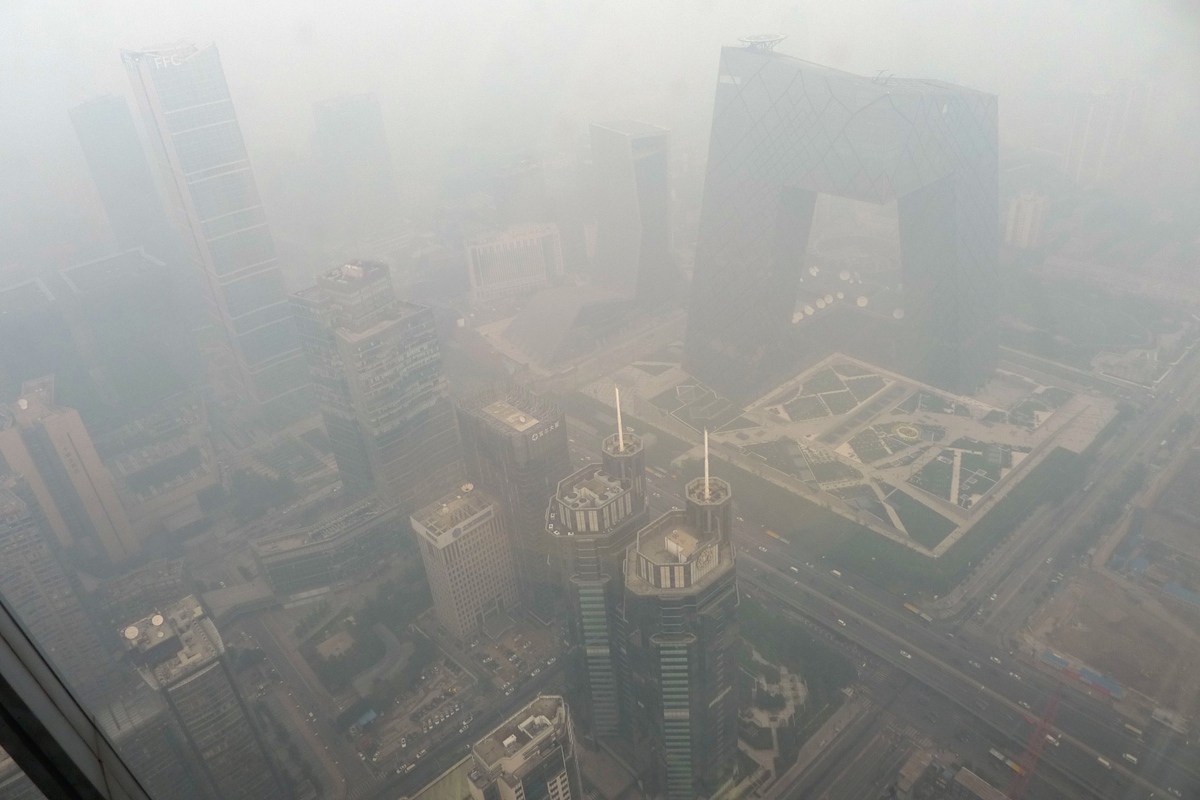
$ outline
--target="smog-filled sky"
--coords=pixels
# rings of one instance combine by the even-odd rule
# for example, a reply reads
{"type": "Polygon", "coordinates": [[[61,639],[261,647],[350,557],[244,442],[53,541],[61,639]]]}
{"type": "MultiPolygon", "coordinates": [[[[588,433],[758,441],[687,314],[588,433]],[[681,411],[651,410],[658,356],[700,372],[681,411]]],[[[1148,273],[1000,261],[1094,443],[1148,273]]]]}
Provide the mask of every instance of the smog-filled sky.
{"type": "Polygon", "coordinates": [[[463,3],[385,2],[260,4],[226,0],[195,4],[140,0],[9,0],[0,11],[0,50],[4,64],[0,101],[7,124],[0,131],[0,151],[34,156],[73,145],[66,109],[94,95],[128,89],[118,51],[187,39],[217,43],[251,150],[307,147],[312,101],[345,92],[377,92],[396,148],[421,150],[482,137],[501,147],[505,138],[529,147],[528,133],[541,134],[547,144],[571,143],[595,117],[635,116],[680,130],[704,126],[709,112],[719,46],[753,32],[787,33],[782,52],[867,75],[882,71],[954,81],[999,94],[1010,123],[1017,122],[1021,94],[1088,89],[1124,78],[1151,78],[1167,92],[1183,91],[1187,75],[1200,74],[1200,40],[1195,9],[1187,2],[1120,0],[1100,4],[1078,0],[927,0],[824,3],[670,0],[666,2],[501,0],[463,3]]]}

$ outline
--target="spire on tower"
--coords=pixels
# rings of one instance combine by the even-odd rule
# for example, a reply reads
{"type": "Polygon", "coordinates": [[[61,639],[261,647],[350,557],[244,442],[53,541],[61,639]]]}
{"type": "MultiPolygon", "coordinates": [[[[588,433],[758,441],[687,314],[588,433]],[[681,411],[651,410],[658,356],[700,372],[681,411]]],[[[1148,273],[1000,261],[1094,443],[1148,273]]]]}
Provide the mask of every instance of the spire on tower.
{"type": "Polygon", "coordinates": [[[619,387],[614,386],[616,408],[616,412],[618,440],[618,452],[624,452],[625,450],[620,401],[619,387]]]}
{"type": "Polygon", "coordinates": [[[709,460],[709,453],[708,432],[706,427],[704,430],[704,495],[705,499],[711,499],[710,471],[709,460]]]}

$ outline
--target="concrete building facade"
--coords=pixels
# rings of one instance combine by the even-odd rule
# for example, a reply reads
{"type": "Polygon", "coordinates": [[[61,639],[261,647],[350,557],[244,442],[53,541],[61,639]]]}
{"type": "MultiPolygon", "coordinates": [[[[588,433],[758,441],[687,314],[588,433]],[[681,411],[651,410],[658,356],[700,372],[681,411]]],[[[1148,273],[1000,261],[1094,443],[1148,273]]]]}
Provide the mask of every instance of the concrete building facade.
{"type": "Polygon", "coordinates": [[[519,597],[510,541],[503,525],[503,517],[497,502],[483,491],[465,483],[461,488],[422,508],[411,517],[412,532],[421,554],[431,591],[435,613],[441,625],[462,641],[480,632],[488,622],[510,612],[517,606],[519,597]]]}
{"type": "Polygon", "coordinates": [[[0,453],[10,470],[27,480],[50,529],[64,548],[75,549],[88,558],[102,559],[114,564],[127,560],[139,551],[140,545],[115,488],[111,473],[102,461],[77,411],[55,404],[53,379],[26,383],[20,398],[6,409],[0,409],[0,453]]]}

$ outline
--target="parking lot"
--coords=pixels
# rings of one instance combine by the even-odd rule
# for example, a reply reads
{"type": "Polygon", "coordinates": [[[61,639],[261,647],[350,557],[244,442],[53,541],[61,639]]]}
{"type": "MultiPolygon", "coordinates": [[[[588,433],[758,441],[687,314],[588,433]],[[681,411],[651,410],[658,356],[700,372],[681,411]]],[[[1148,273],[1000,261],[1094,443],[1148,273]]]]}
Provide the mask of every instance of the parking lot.
{"type": "Polygon", "coordinates": [[[471,657],[491,675],[497,688],[509,696],[525,681],[535,679],[543,669],[556,663],[561,650],[561,643],[557,640],[554,630],[525,623],[519,623],[494,641],[482,636],[470,643],[471,657]]]}

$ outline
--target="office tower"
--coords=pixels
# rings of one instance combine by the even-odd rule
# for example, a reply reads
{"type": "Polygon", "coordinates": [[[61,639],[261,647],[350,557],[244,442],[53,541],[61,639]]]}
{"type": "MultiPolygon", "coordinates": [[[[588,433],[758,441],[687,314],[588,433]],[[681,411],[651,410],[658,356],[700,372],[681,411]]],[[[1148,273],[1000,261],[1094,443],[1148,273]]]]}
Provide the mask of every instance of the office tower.
{"type": "Polygon", "coordinates": [[[1049,200],[1046,196],[1033,191],[1024,191],[1011,199],[1008,209],[1005,231],[1005,242],[1008,246],[1024,250],[1038,247],[1041,243],[1042,232],[1049,200]]]}
{"type": "Polygon", "coordinates": [[[529,609],[542,616],[553,616],[559,585],[555,549],[545,531],[547,506],[559,483],[571,470],[565,415],[558,406],[520,387],[514,385],[481,392],[457,404],[458,418],[468,476],[498,499],[513,545],[515,562],[521,579],[522,598],[529,609]]]}
{"type": "Polygon", "coordinates": [[[287,531],[261,537],[250,542],[250,550],[262,573],[277,595],[286,596],[346,583],[359,578],[376,566],[398,536],[404,520],[397,508],[388,506],[372,496],[327,515],[315,523],[297,530],[289,525],[287,531]]]}
{"type": "Polygon", "coordinates": [[[114,486],[111,474],[101,460],[77,411],[55,404],[53,379],[25,383],[20,399],[0,412],[0,453],[9,469],[27,480],[50,529],[64,548],[76,548],[88,558],[106,560],[115,565],[138,553],[140,545],[114,486]]]}
{"type": "Polygon", "coordinates": [[[355,498],[374,491],[386,502],[399,504],[408,514],[462,481],[461,451],[453,407],[448,398],[434,318],[431,309],[401,301],[395,295],[386,264],[359,261],[337,267],[320,276],[316,286],[291,297],[315,392],[344,485],[355,498]]]}
{"type": "Polygon", "coordinates": [[[197,765],[209,794],[223,800],[267,800],[286,797],[277,769],[254,725],[224,657],[225,647],[220,635],[195,596],[188,596],[124,627],[119,633],[129,659],[149,687],[160,692],[183,734],[185,746],[197,765]]]}
{"type": "Polygon", "coordinates": [[[998,163],[996,97],[933,80],[861,77],[771,52],[777,38],[759,37],[747,47],[722,49],[685,347],[685,366],[695,377],[732,398],[750,398],[792,367],[802,344],[791,324],[817,194],[825,193],[875,203],[898,202],[904,305],[900,353],[917,378],[952,391],[971,392],[989,376],[997,360],[998,163]]]}
{"type": "Polygon", "coordinates": [[[1150,103],[1150,90],[1147,85],[1135,83],[1097,90],[1076,98],[1066,161],[1066,172],[1069,179],[1082,187],[1118,180],[1124,170],[1141,155],[1147,139],[1147,119],[1150,103]]]}
{"type": "Polygon", "coordinates": [[[7,800],[45,800],[45,795],[41,793],[24,772],[6,752],[0,749],[0,798],[7,800]]]}
{"type": "Polygon", "coordinates": [[[462,641],[481,631],[490,620],[497,619],[517,606],[518,592],[510,542],[497,502],[482,490],[466,485],[419,510],[410,517],[413,534],[421,554],[431,591],[435,613],[441,625],[462,641]]]}
{"type": "Polygon", "coordinates": [[[96,700],[112,678],[111,662],[66,571],[56,557],[51,535],[26,482],[13,475],[0,476],[0,594],[38,646],[76,694],[89,704],[96,700]]]}
{"type": "Polygon", "coordinates": [[[559,547],[563,583],[567,596],[568,630],[573,652],[580,661],[573,671],[584,679],[582,709],[592,738],[614,736],[626,727],[630,714],[624,676],[627,671],[622,604],[622,573],[625,551],[647,519],[644,448],[640,437],[622,430],[618,405],[618,432],[607,437],[602,444],[602,463],[586,465],[561,481],[547,511],[547,531],[559,547]]]}
{"type": "Polygon", "coordinates": [[[162,695],[144,683],[138,683],[103,705],[95,714],[96,722],[149,795],[156,800],[211,800],[200,777],[202,771],[188,750],[182,733],[172,716],[162,695]]]}
{"type": "Polygon", "coordinates": [[[150,140],[151,154],[187,251],[200,267],[209,320],[203,345],[216,397],[270,425],[284,425],[312,409],[307,377],[274,245],[216,47],[185,44],[122,53],[150,140]]]}
{"type": "Polygon", "coordinates": [[[626,120],[591,126],[592,159],[595,173],[598,223],[595,280],[600,285],[641,301],[653,302],[671,294],[679,280],[671,255],[669,131],[637,121],[626,120]]]}
{"type": "Polygon", "coordinates": [[[372,94],[353,94],[327,99],[313,105],[316,156],[328,183],[329,197],[333,202],[332,214],[342,225],[346,234],[355,239],[378,234],[392,227],[397,219],[397,195],[386,131],[378,101],[372,94]]]}
{"type": "Polygon", "coordinates": [[[94,184],[100,196],[115,241],[120,251],[143,248],[158,258],[175,258],[180,253],[180,242],[171,224],[131,113],[124,97],[106,94],[70,109],[70,117],[94,184]]]}
{"type": "Polygon", "coordinates": [[[700,796],[710,796],[731,773],[736,756],[738,708],[734,683],[737,670],[737,593],[731,537],[732,495],[728,482],[708,477],[692,480],[686,487],[686,509],[667,512],[642,529],[628,550],[625,568],[626,609],[629,633],[630,689],[659,768],[660,789],[668,800],[688,800],[700,796]]]}
{"type": "Polygon", "coordinates": [[[561,276],[563,271],[562,245],[557,225],[552,222],[514,226],[473,238],[466,243],[466,255],[471,301],[478,304],[530,294],[549,285],[552,279],[561,276]]]}
{"type": "Polygon", "coordinates": [[[564,699],[558,696],[540,695],[471,747],[472,770],[468,773],[470,800],[580,800],[583,796],[572,723],[564,699]]]}

